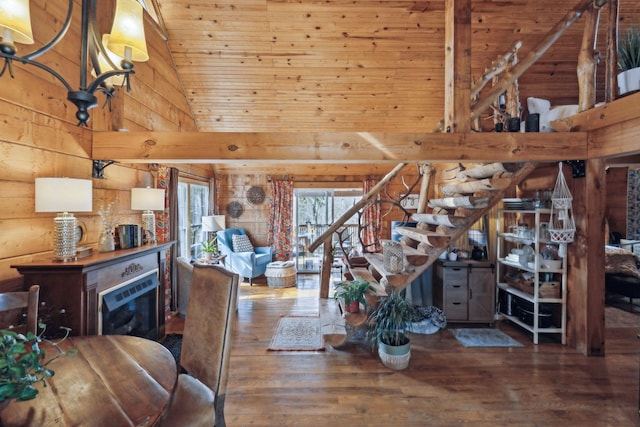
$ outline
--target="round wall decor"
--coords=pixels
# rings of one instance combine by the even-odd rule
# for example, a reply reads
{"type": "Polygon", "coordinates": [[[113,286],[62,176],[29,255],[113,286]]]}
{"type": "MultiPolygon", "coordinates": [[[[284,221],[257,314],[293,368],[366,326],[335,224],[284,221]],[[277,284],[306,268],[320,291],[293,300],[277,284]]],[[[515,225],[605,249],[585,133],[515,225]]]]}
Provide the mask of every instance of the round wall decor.
{"type": "Polygon", "coordinates": [[[233,201],[228,204],[226,208],[226,212],[230,217],[235,219],[240,217],[241,216],[243,212],[243,208],[241,204],[237,201],[233,201]]]}
{"type": "Polygon", "coordinates": [[[255,186],[251,186],[247,192],[247,198],[250,203],[256,205],[263,203],[265,199],[265,191],[261,188],[263,187],[255,186]]]}

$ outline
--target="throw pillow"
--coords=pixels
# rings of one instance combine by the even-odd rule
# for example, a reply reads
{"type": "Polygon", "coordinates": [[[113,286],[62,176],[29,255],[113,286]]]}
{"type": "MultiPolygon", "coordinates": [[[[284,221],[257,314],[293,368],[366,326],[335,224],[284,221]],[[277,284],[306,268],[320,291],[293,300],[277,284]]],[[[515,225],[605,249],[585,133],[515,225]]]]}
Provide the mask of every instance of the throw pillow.
{"type": "Polygon", "coordinates": [[[254,248],[249,239],[247,235],[234,234],[232,237],[232,246],[234,252],[253,252],[254,248]]]}

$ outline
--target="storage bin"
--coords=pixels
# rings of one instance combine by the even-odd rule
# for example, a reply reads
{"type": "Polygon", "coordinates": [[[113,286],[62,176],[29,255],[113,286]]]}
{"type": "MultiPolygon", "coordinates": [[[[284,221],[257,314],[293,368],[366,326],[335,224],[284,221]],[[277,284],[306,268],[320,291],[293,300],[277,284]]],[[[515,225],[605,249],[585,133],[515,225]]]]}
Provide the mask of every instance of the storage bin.
{"type": "Polygon", "coordinates": [[[297,273],[295,265],[293,261],[276,261],[268,264],[265,273],[267,280],[268,287],[292,287],[296,285],[296,275],[297,273]]]}

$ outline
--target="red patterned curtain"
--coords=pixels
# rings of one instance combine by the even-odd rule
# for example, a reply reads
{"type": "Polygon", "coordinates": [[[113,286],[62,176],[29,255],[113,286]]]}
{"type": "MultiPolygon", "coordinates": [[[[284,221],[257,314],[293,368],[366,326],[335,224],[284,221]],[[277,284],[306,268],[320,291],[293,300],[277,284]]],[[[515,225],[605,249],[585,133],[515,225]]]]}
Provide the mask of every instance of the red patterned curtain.
{"type": "MultiPolygon", "coordinates": [[[[177,216],[178,206],[177,194],[178,182],[178,169],[161,165],[158,167],[157,188],[165,189],[165,209],[161,212],[156,212],[156,231],[158,242],[167,242],[173,240],[177,240],[178,232],[177,216]]],[[[167,254],[165,261],[165,271],[163,272],[167,286],[164,291],[165,297],[165,316],[169,316],[172,309],[178,309],[172,302],[176,299],[171,297],[176,294],[175,284],[177,283],[176,271],[173,253],[178,253],[175,245],[167,254]]]]}
{"type": "MultiPolygon", "coordinates": [[[[371,203],[364,208],[361,224],[363,228],[361,236],[363,245],[363,250],[366,252],[379,252],[381,249],[380,245],[381,235],[381,218],[380,205],[377,203],[372,203],[380,199],[378,194],[377,196],[371,199],[371,203]]],[[[363,191],[366,195],[377,183],[377,181],[373,179],[368,179],[363,181],[363,191]]]]}
{"type": "Polygon", "coordinates": [[[268,244],[274,248],[274,259],[278,261],[286,261],[293,259],[292,242],[292,238],[293,232],[292,228],[293,202],[293,181],[289,180],[271,180],[271,186],[272,208],[270,214],[269,223],[268,244]]]}

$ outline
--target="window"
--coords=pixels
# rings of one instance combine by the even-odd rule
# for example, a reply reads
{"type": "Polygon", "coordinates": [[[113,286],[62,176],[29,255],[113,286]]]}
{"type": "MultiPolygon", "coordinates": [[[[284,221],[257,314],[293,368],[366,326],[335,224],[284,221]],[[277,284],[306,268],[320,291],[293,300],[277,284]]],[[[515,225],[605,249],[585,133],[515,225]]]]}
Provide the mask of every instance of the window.
{"type": "Polygon", "coordinates": [[[178,236],[180,256],[190,258],[197,259],[200,254],[201,244],[206,237],[203,234],[201,220],[202,216],[208,215],[209,209],[209,184],[191,180],[180,178],[178,189],[178,208],[179,236],[178,236]]]}
{"type": "MultiPolygon", "coordinates": [[[[339,218],[362,198],[362,189],[296,189],[294,193],[295,225],[296,235],[294,241],[297,241],[296,259],[298,271],[307,272],[319,272],[323,250],[321,246],[312,253],[308,251],[309,244],[323,234],[333,222],[339,218]]],[[[356,213],[342,225],[349,229],[348,236],[346,240],[347,250],[357,245],[357,231],[358,217],[356,213]]],[[[333,241],[337,253],[339,246],[334,232],[333,241]]]]}

